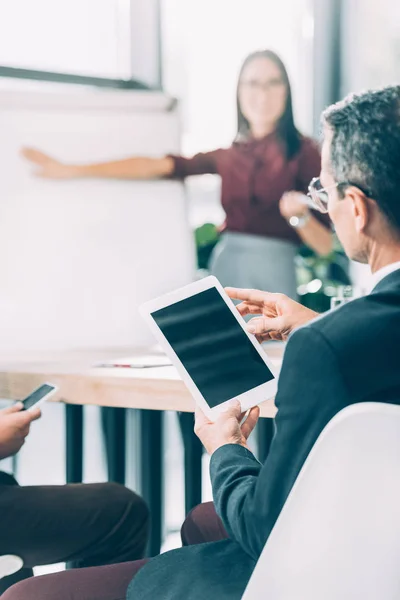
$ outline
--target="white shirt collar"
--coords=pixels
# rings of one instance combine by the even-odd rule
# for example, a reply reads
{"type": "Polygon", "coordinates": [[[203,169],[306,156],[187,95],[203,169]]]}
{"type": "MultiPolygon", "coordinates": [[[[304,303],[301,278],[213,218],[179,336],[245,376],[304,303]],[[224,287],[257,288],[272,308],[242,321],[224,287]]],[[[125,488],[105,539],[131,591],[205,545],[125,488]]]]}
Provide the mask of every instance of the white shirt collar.
{"type": "Polygon", "coordinates": [[[400,269],[400,261],[392,263],[380,269],[371,275],[371,278],[368,286],[370,291],[372,291],[378,283],[388,275],[396,270],[400,269]]]}

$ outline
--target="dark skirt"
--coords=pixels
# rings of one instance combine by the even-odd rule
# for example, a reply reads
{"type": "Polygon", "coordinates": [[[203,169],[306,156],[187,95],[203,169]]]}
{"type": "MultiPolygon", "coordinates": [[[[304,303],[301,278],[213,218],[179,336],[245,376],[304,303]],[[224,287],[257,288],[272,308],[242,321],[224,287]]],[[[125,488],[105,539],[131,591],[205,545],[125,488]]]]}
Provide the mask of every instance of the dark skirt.
{"type": "Polygon", "coordinates": [[[232,232],[227,232],[222,235],[221,239],[214,249],[210,261],[210,273],[216,276],[224,287],[228,286],[242,288],[258,289],[263,291],[284,293],[293,299],[297,298],[295,263],[295,259],[298,249],[296,244],[283,240],[232,232]]]}

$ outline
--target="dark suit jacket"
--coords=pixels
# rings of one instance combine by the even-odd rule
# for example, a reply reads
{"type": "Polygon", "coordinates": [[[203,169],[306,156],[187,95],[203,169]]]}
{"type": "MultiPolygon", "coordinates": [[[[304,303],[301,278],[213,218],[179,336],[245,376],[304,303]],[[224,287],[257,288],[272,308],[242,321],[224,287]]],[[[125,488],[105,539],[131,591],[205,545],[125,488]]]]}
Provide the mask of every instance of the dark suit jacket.
{"type": "Polygon", "coordinates": [[[239,445],[225,445],[213,454],[210,467],[215,506],[230,536],[228,540],[175,550],[150,561],[133,582],[128,600],[160,599],[169,600],[233,600],[240,599],[260,554],[302,466],[321,431],[334,415],[347,405],[367,401],[400,403],[400,269],[383,278],[368,296],[353,301],[317,319],[294,333],[288,342],[282,367],[276,401],[277,406],[276,431],[267,460],[262,466],[249,451],[239,445]]]}

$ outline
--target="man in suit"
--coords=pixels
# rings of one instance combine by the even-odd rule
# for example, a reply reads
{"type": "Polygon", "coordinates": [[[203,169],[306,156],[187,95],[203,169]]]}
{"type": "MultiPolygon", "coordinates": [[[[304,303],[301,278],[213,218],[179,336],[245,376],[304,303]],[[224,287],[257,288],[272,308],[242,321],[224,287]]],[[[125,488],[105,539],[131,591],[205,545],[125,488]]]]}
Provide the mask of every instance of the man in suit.
{"type": "MultiPolygon", "coordinates": [[[[322,430],[334,415],[347,405],[367,401],[400,403],[400,371],[398,361],[400,323],[400,85],[355,96],[327,109],[323,115],[324,135],[320,181],[314,181],[311,192],[315,203],[323,211],[328,210],[338,235],[349,257],[370,265],[374,281],[371,293],[321,317],[284,296],[249,290],[229,290],[231,297],[242,301],[238,308],[242,315],[257,315],[247,325],[260,339],[289,339],[284,358],[276,401],[277,408],[276,431],[268,457],[262,466],[247,447],[247,439],[258,419],[259,408],[252,409],[243,425],[239,405],[235,403],[213,423],[197,410],[195,430],[211,456],[210,469],[216,513],[207,506],[207,532],[201,539],[209,542],[168,552],[149,561],[134,578],[127,592],[127,600],[203,600],[207,598],[237,600],[241,598],[256,563],[307,456],[322,430]]],[[[54,576],[12,595],[11,590],[5,600],[97,599],[96,589],[102,577],[100,568],[94,574],[80,572],[84,594],[63,595],[60,591],[73,585],[73,574],[63,574],[62,588],[54,576]]],[[[194,531],[201,535],[203,507],[195,510],[183,531],[185,540],[194,531]]],[[[104,598],[115,600],[125,583],[114,568],[115,586],[104,598]]],[[[139,565],[124,566],[135,575],[139,565]]]]}

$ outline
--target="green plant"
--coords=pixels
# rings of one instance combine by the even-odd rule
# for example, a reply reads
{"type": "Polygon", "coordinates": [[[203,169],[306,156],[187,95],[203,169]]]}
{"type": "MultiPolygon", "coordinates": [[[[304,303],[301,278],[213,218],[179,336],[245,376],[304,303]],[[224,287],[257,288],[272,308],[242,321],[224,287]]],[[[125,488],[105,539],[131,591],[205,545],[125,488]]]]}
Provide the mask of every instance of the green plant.
{"type": "Polygon", "coordinates": [[[296,259],[296,272],[300,302],[306,306],[318,312],[324,312],[330,308],[331,298],[337,295],[340,287],[351,285],[351,281],[348,272],[348,260],[338,240],[335,235],[333,252],[326,256],[319,256],[307,246],[301,246],[296,259]]]}
{"type": "Polygon", "coordinates": [[[212,223],[206,223],[195,229],[194,233],[197,253],[197,263],[199,269],[207,269],[212,252],[219,239],[220,234],[216,225],[212,223]]]}

